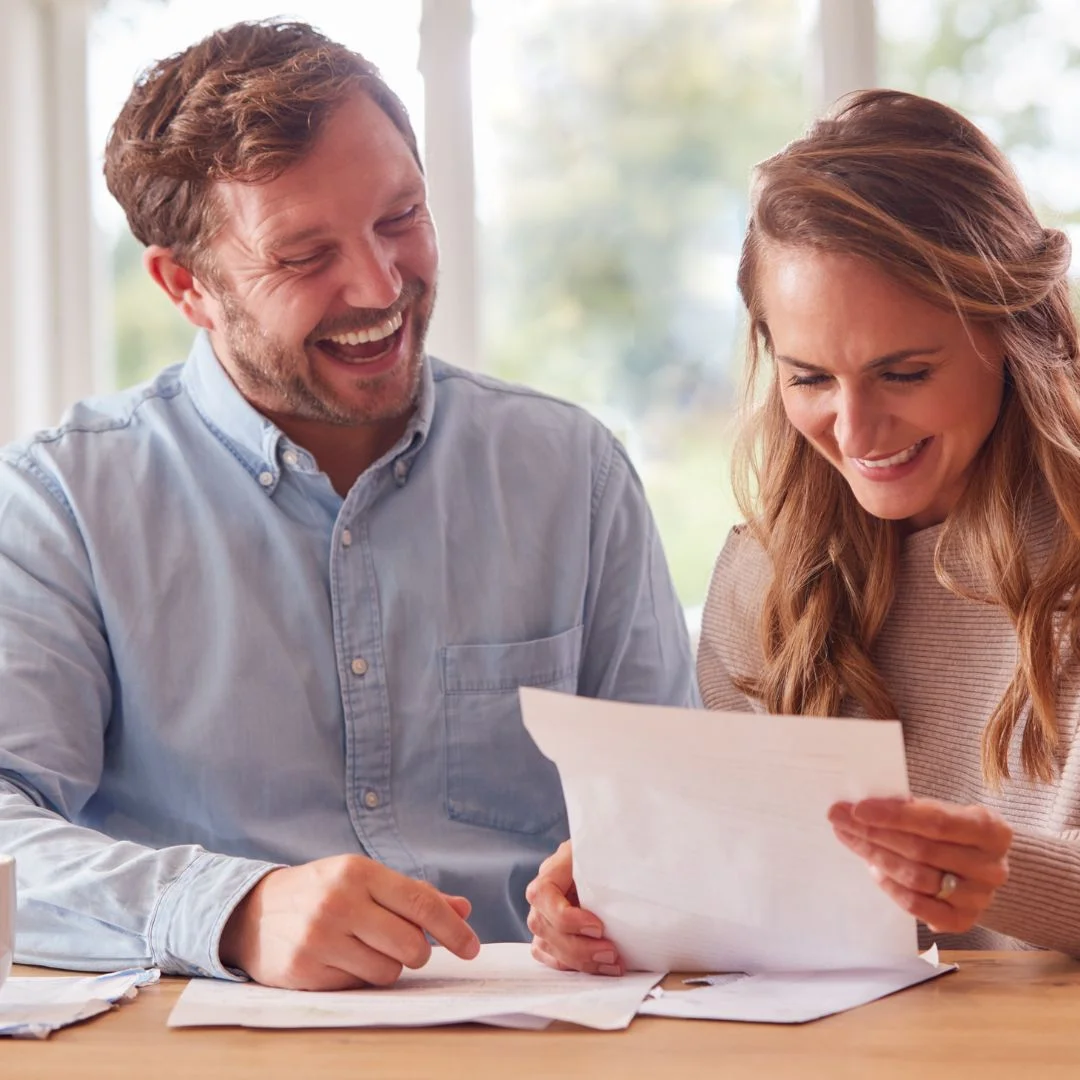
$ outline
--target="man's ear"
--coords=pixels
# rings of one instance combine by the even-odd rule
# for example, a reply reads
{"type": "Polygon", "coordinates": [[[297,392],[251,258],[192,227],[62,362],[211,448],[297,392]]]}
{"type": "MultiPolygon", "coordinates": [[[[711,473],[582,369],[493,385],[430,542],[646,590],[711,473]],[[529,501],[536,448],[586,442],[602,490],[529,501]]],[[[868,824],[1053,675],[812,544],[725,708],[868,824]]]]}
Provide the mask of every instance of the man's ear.
{"type": "Polygon", "coordinates": [[[176,261],[171,249],[156,245],[149,245],[143,253],[143,264],[150,276],[188,320],[195,326],[211,331],[215,329],[213,312],[217,305],[208,290],[192,272],[176,261]]]}

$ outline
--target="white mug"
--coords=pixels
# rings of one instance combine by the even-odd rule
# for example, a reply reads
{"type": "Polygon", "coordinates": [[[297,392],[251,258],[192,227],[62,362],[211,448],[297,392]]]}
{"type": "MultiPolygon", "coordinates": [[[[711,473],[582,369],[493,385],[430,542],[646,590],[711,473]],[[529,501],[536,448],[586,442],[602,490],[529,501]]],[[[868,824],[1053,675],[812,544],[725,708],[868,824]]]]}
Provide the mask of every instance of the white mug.
{"type": "Polygon", "coordinates": [[[16,894],[15,861],[12,856],[0,854],[0,987],[4,984],[10,972],[13,960],[15,939],[16,894]]]}

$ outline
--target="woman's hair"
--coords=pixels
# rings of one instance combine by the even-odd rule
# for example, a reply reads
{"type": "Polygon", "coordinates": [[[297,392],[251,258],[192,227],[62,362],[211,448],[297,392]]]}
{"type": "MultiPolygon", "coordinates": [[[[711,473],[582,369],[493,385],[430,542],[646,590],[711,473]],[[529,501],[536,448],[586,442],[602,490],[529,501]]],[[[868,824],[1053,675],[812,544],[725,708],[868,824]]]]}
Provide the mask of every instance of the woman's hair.
{"type": "Polygon", "coordinates": [[[761,267],[771,248],[799,249],[858,256],[925,300],[993,331],[1005,357],[1006,387],[997,423],[978,455],[968,487],[943,527],[935,554],[936,576],[952,592],[1002,606],[1016,627],[1019,659],[1010,684],[982,733],[983,776],[994,787],[1009,775],[1009,751],[1018,725],[1022,725],[1021,762],[1027,776],[1049,780],[1057,764],[1056,700],[1064,657],[1080,648],[1080,392],[1077,328],[1066,279],[1071,247],[1062,231],[1042,228],[1007,160],[975,126],[949,107],[911,94],[872,89],[849,96],[805,135],[757,167],[737,282],[750,317],[746,421],[736,450],[735,483],[741,509],[772,562],[774,576],[763,602],[761,625],[765,662],[759,677],[740,679],[740,688],[774,712],[836,715],[846,695],[878,718],[898,715],[871,654],[893,600],[901,540],[899,523],[875,518],[861,508],[844,479],[787,420],[775,372],[762,401],[755,403],[762,352],[771,353],[770,336],[761,296],[761,267]],[[1024,545],[1035,493],[1050,497],[1064,523],[1045,562],[1034,568],[1024,545]],[[953,572],[958,563],[974,571],[980,586],[974,589],[953,572]]]}
{"type": "Polygon", "coordinates": [[[383,110],[401,134],[419,165],[417,142],[405,108],[369,61],[301,22],[272,20],[237,24],[213,34],[179,53],[155,64],[140,76],[111,130],[106,147],[104,169],[108,187],[123,208],[134,236],[144,244],[168,247],[180,263],[209,272],[207,245],[222,223],[212,186],[223,181],[254,183],[272,180],[306,155],[330,113],[352,95],[365,93],[383,110]]]}

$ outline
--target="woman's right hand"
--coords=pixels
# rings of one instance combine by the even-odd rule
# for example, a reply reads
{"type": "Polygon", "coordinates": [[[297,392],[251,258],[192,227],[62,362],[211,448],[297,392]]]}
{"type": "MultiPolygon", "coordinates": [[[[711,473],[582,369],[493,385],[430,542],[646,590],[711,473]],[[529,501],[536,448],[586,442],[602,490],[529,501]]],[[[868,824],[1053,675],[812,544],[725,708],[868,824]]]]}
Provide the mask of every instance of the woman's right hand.
{"type": "Polygon", "coordinates": [[[527,887],[525,895],[531,906],[527,925],[533,934],[532,953],[536,959],[558,970],[574,970],[609,976],[622,975],[625,970],[615,945],[605,937],[602,923],[597,917],[579,906],[573,878],[572,848],[570,841],[566,841],[540,865],[537,876],[527,887]]]}

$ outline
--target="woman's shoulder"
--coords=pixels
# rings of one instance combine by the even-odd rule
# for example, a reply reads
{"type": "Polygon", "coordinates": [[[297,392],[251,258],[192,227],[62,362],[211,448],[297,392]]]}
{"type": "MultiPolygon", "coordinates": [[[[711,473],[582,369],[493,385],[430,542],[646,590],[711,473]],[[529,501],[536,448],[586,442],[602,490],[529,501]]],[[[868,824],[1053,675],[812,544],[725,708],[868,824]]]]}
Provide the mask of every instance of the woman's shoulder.
{"type": "Polygon", "coordinates": [[[703,626],[709,614],[714,618],[736,614],[756,615],[760,612],[762,596],[773,578],[770,558],[749,525],[741,524],[731,530],[718,556],[712,573],[703,616],[703,626]]]}
{"type": "Polygon", "coordinates": [[[740,525],[732,529],[715,563],[703,611],[699,647],[699,680],[705,694],[705,683],[724,674],[725,681],[733,677],[752,677],[760,671],[764,659],[761,645],[760,620],[763,599],[772,579],[771,560],[749,525],[740,525]]]}

